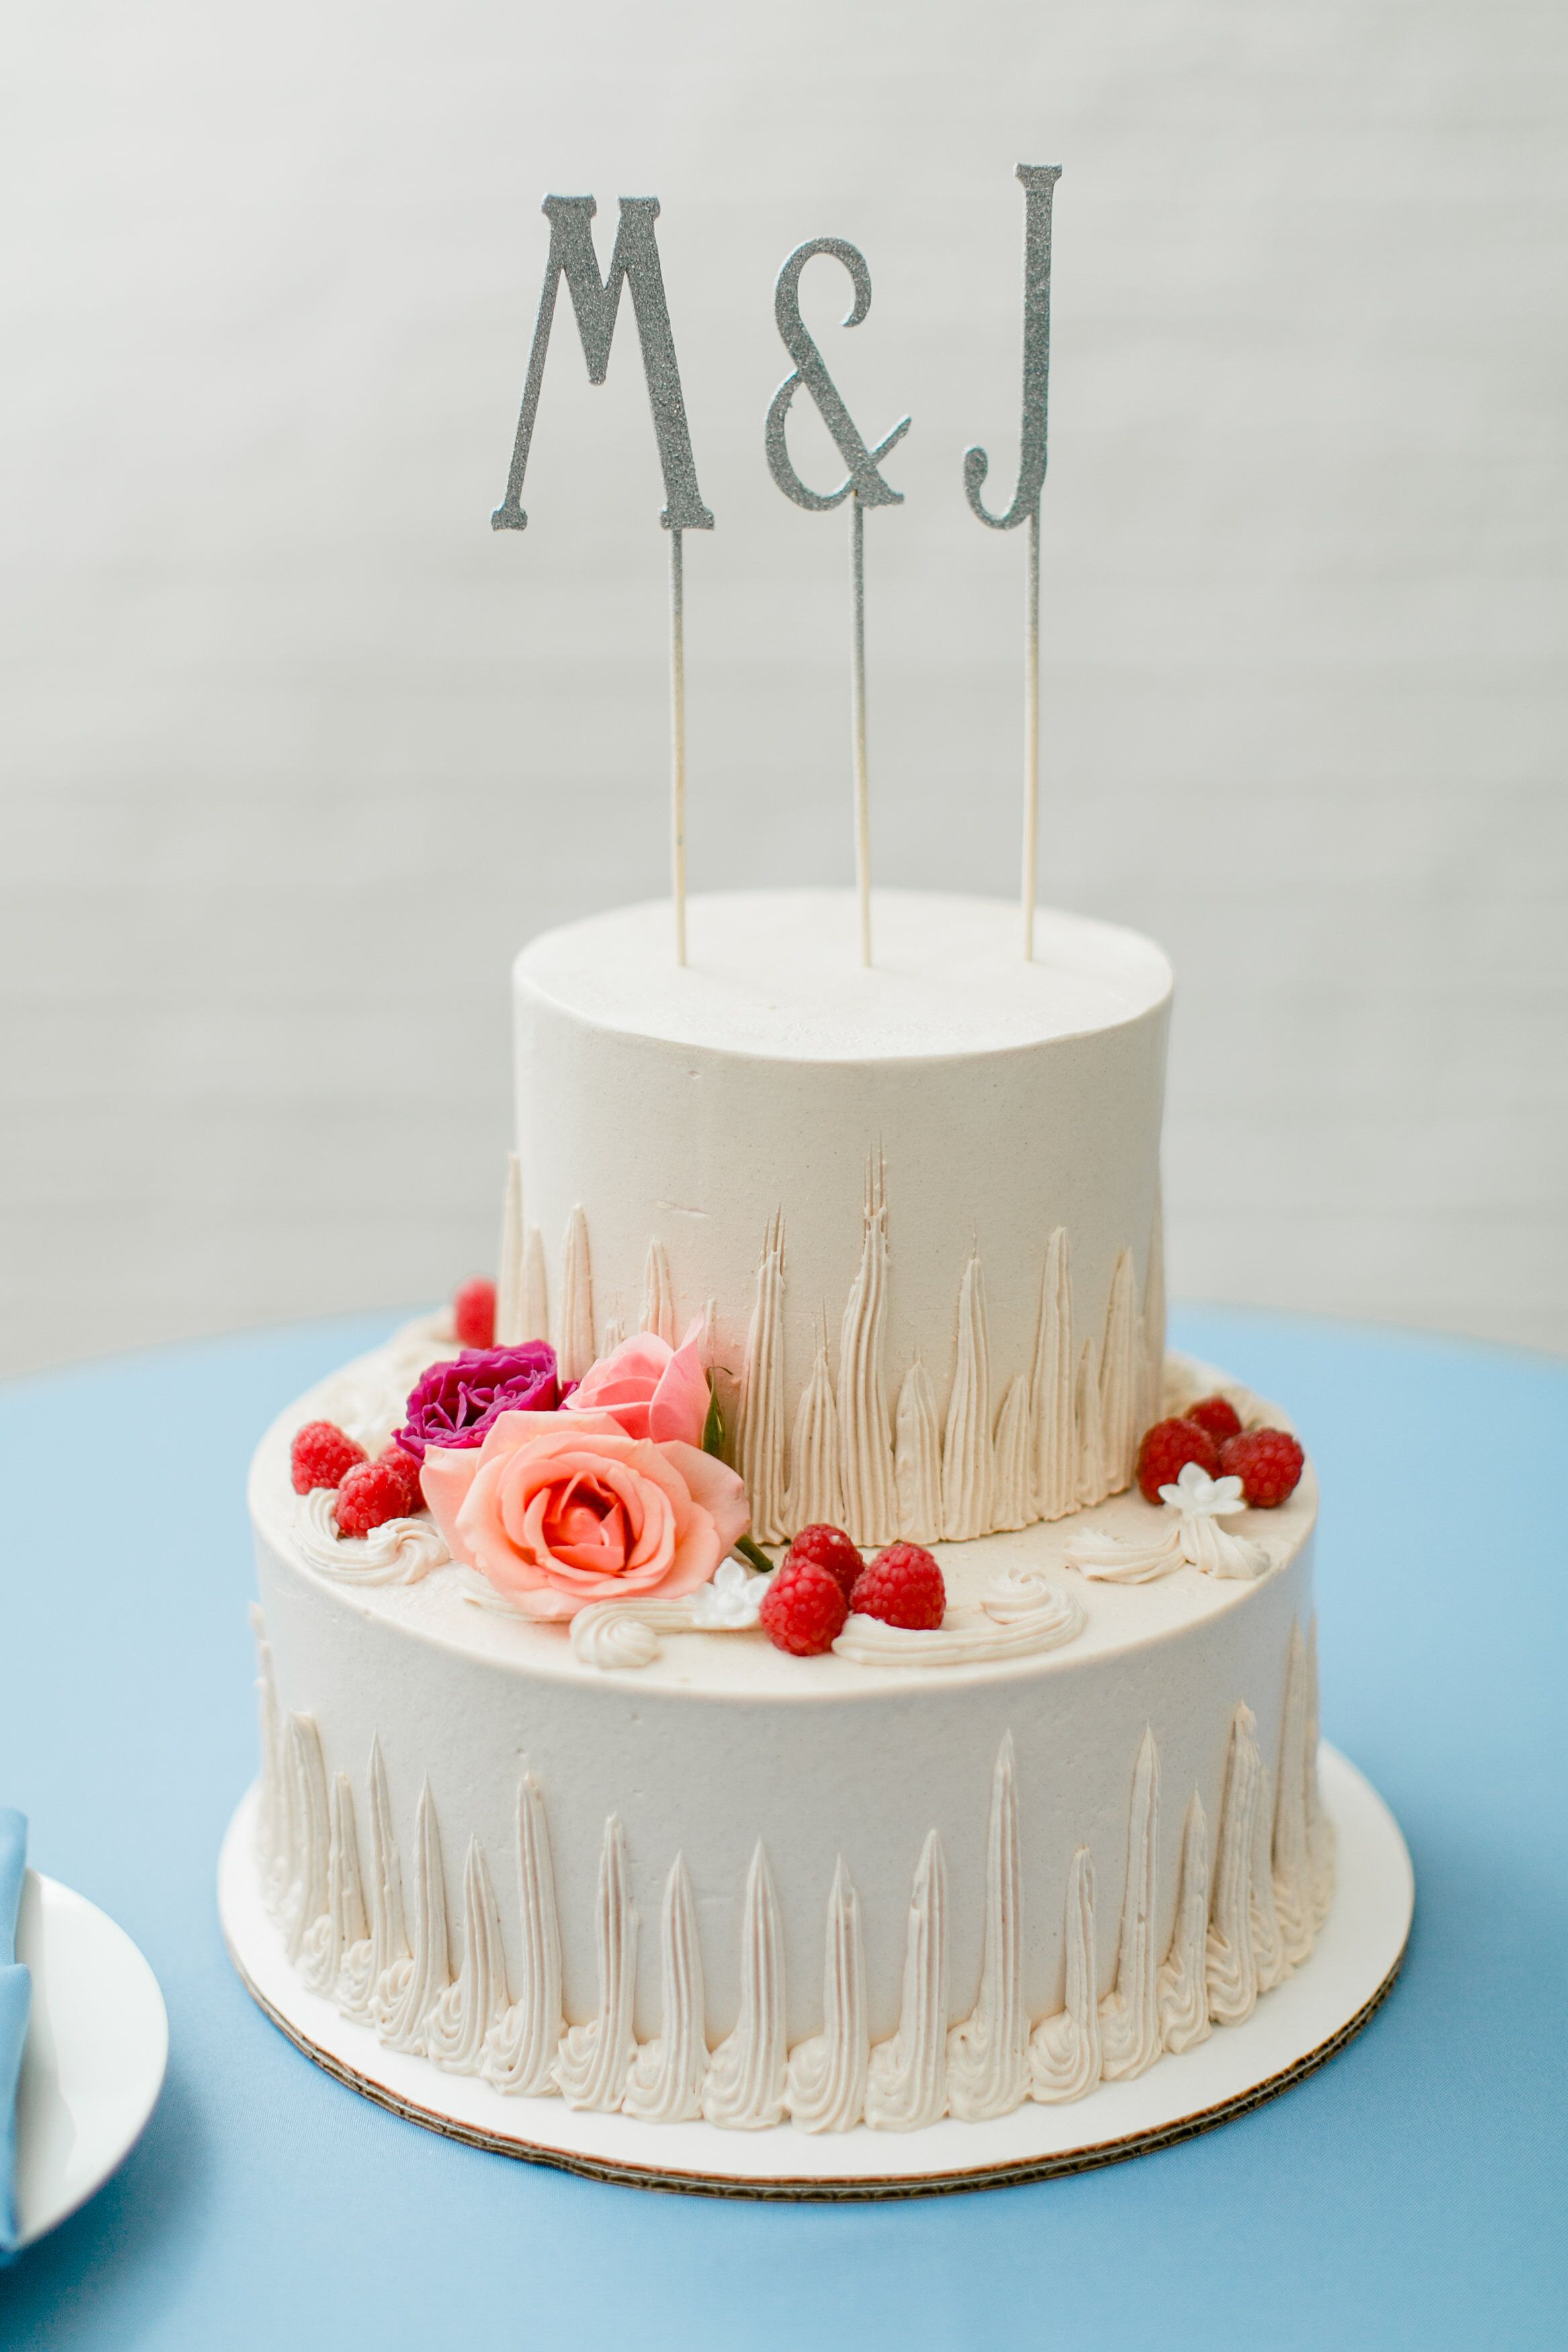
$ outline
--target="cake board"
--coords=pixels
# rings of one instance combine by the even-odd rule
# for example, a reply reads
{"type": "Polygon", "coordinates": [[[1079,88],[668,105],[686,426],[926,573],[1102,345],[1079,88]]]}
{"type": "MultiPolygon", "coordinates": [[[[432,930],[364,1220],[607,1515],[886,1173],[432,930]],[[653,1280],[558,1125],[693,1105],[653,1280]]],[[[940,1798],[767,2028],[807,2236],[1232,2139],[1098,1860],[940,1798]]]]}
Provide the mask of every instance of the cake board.
{"type": "Polygon", "coordinates": [[[478,2078],[443,2072],[428,2060],[392,2051],[300,1983],[261,1898],[252,1858],[256,1789],[241,1801],[225,1836],[219,1862],[219,1910],[231,1957],[249,1992],[284,2034],[336,2079],[412,2122],[477,2147],[622,2184],[699,2194],[793,2200],[843,2200],[923,2195],[1027,2181],[1096,2168],[1178,2142],[1247,2112],[1311,2074],[1362,2031],[1395,1985],[1409,1931],[1415,1891],[1411,1861],[1395,1818],[1368,1781],[1326,1742],[1319,1752],[1322,1795],[1337,1836],[1335,1897],[1309,1963],[1265,1996],[1244,2025],[1218,2030],[1195,2051],[1164,2059],[1136,2080],[1101,2084],[1086,2101],[1054,2107],[1031,2102],[990,2123],[944,2121],[910,2133],[807,2134],[788,2124],[759,2132],[721,2132],[704,2123],[650,2124],[617,2114],[570,2110],[559,2098],[506,2096],[478,2078]]]}

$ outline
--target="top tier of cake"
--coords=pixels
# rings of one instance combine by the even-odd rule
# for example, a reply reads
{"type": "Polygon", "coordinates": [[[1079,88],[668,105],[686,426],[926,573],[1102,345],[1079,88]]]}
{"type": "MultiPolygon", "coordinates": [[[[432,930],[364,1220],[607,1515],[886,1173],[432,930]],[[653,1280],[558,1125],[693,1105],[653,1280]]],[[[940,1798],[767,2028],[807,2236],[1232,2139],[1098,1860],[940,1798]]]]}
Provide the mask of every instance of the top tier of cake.
{"type": "Polygon", "coordinates": [[[944,895],[880,892],[874,903],[875,966],[861,967],[851,894],[783,891],[695,898],[688,910],[689,963],[674,964],[668,904],[634,907],[544,934],[516,963],[517,1104],[525,1246],[502,1307],[501,1338],[550,1334],[570,1375],[624,1334],[646,1327],[674,1339],[692,1315],[708,1317],[716,1378],[762,1541],[821,1517],[846,1526],[858,1541],[958,1539],[1063,1514],[1127,1485],[1139,1429],[1153,1416],[1164,1340],[1157,1157],[1171,973],[1160,950],[1134,933],[1058,913],[1037,917],[1035,961],[1019,955],[1015,906],[944,895]]]}

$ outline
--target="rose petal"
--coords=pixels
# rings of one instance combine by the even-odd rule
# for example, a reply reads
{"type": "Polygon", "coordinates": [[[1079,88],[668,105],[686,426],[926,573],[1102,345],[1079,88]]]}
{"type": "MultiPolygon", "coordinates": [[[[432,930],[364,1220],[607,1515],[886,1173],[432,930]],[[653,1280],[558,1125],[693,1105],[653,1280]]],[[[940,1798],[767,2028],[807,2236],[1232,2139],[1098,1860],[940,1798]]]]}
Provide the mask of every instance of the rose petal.
{"type": "Polygon", "coordinates": [[[744,1485],[738,1474],[720,1460],[699,1448],[673,1442],[664,1448],[695,1503],[712,1517],[727,1555],[750,1526],[750,1512],[744,1485]]]}
{"type": "Polygon", "coordinates": [[[654,1443],[680,1442],[700,1448],[709,1409],[711,1392],[700,1352],[705,1322],[699,1316],[692,1321],[678,1349],[669,1359],[652,1397],[648,1419],[648,1434],[654,1443]]]}
{"type": "Polygon", "coordinates": [[[477,1566],[458,1530],[457,1521],[481,1463],[478,1449],[450,1449],[426,1445],[421,1468],[420,1483],[423,1497],[452,1557],[464,1565],[477,1566]]]}
{"type": "Polygon", "coordinates": [[[668,1344],[654,1333],[636,1333],[591,1367],[564,1408],[578,1411],[611,1410],[630,1436],[640,1438],[648,1435],[648,1407],[673,1355],[668,1344]]]}

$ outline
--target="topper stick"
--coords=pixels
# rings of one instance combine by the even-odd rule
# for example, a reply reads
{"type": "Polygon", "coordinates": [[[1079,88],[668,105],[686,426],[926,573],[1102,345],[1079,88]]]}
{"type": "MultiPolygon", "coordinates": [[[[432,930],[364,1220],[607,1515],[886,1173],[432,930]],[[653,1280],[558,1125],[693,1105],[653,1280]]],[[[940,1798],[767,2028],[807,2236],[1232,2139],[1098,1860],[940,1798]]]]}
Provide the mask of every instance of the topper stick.
{"type": "Polygon", "coordinates": [[[670,531],[670,632],[672,887],[674,916],[676,965],[686,964],[685,752],[685,698],[684,650],[684,563],[681,529],[674,526],[670,531]]]}
{"type": "Polygon", "coordinates": [[[963,467],[967,499],[977,519],[994,530],[1009,530],[1027,520],[1030,526],[1027,550],[1024,706],[1024,808],[1021,903],[1025,960],[1033,960],[1038,856],[1040,713],[1040,506],[1047,463],[1047,405],[1049,366],[1051,201],[1061,167],[1019,164],[1016,174],[1026,194],[1025,276],[1019,469],[1013,500],[1005,514],[992,515],[980,496],[989,467],[987,453],[977,446],[966,451],[963,467]]]}
{"type": "Polygon", "coordinates": [[[866,507],[903,503],[903,495],[885,483],[876,465],[908,431],[912,420],[907,415],[870,450],[847,412],[800,312],[799,282],[807,261],[821,253],[838,259],[851,276],[854,299],[843,325],[855,327],[866,317],[873,295],[869,269],[860,250],[844,240],[821,236],[800,245],[785,261],[776,284],[775,316],[780,337],[797,366],[773,396],[765,425],[765,451],[776,486],[808,511],[826,511],[848,499],[851,512],[851,656],[853,814],[861,958],[865,966],[872,962],[870,887],[869,773],[867,751],[864,617],[863,515],[866,507]],[[787,450],[786,421],[794,394],[805,386],[850,471],[843,484],[829,494],[813,492],[799,477],[787,450]]]}
{"type": "Polygon", "coordinates": [[[1026,583],[1023,852],[1022,858],[1022,889],[1025,960],[1033,959],[1038,874],[1040,740],[1040,509],[1037,502],[1029,518],[1026,583]]]}
{"type": "Polygon", "coordinates": [[[867,750],[864,619],[863,508],[858,492],[850,499],[852,593],[852,710],[854,798],[855,859],[862,965],[872,964],[870,888],[869,782],[867,750]]]}

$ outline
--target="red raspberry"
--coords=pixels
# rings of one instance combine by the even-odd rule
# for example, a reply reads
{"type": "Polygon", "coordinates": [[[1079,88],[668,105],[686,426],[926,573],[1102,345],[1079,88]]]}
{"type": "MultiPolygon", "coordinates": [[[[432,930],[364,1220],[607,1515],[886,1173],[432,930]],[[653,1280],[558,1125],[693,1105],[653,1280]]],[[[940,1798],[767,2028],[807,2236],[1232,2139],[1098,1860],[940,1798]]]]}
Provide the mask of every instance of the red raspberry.
{"type": "Polygon", "coordinates": [[[1149,1503],[1159,1503],[1161,1486],[1175,1482],[1184,1465],[1194,1461],[1211,1476],[1219,1475],[1219,1451],[1207,1431],[1193,1421],[1172,1418],[1156,1423],[1145,1434],[1139,1449],[1136,1475],[1139,1487],[1149,1503]]]}
{"type": "Polygon", "coordinates": [[[462,1286],[455,1295],[452,1305],[455,1335],[462,1347],[487,1350],[493,1347],[497,1305],[497,1290],[494,1283],[483,1277],[476,1277],[462,1286]]]}
{"type": "Polygon", "coordinates": [[[790,1545],[784,1564],[809,1559],[828,1570],[838,1580],[847,1601],[865,1565],[862,1555],[843,1531],[826,1523],[814,1523],[798,1531],[790,1545]]]}
{"type": "Polygon", "coordinates": [[[366,1451],[334,1423],[319,1420],[304,1426],[294,1436],[291,1450],[292,1482],[296,1493],[304,1494],[319,1487],[337,1488],[350,1470],[367,1462],[366,1451]]]}
{"type": "Polygon", "coordinates": [[[351,1538],[362,1537],[389,1520],[408,1516],[406,1483],[401,1472],[384,1461],[363,1464],[349,1473],[339,1488],[335,1514],[339,1535],[351,1538]]]}
{"type": "Polygon", "coordinates": [[[1246,1504],[1254,1508],[1274,1508],[1290,1497],[1299,1482],[1304,1464],[1304,1452],[1295,1438],[1288,1433],[1270,1427],[1243,1432],[1227,1442],[1220,1454],[1221,1474],[1241,1478],[1246,1504]]]}
{"type": "Polygon", "coordinates": [[[799,1656],[813,1655],[828,1651],[845,1623],[848,1607],[841,1585],[832,1571],[809,1557],[792,1564],[788,1562],[776,1572],[760,1605],[760,1622],[776,1646],[799,1656]]]}
{"type": "Polygon", "coordinates": [[[1205,1430],[1218,1446],[1223,1447],[1227,1441],[1241,1433],[1242,1423],[1234,1405],[1224,1397],[1217,1394],[1206,1398],[1187,1408],[1184,1417],[1205,1430]]]}
{"type": "Polygon", "coordinates": [[[914,1630],[936,1630],[941,1626],[946,1607],[945,1585],[940,1567],[929,1550],[910,1542],[895,1542],[879,1552],[857,1580],[849,1602],[853,1612],[874,1617],[890,1625],[914,1630]]]}
{"type": "Polygon", "coordinates": [[[378,1458],[378,1466],[390,1469],[401,1480],[403,1497],[402,1507],[395,1516],[403,1517],[411,1516],[423,1509],[424,1504],[420,1480],[420,1465],[398,1445],[391,1444],[378,1458]]]}

